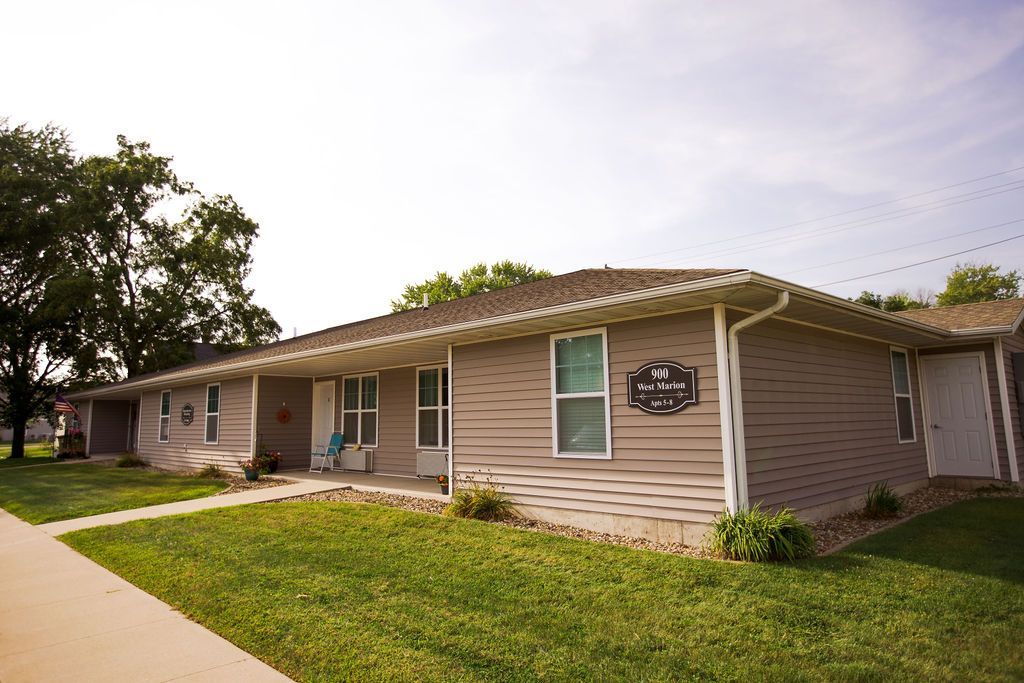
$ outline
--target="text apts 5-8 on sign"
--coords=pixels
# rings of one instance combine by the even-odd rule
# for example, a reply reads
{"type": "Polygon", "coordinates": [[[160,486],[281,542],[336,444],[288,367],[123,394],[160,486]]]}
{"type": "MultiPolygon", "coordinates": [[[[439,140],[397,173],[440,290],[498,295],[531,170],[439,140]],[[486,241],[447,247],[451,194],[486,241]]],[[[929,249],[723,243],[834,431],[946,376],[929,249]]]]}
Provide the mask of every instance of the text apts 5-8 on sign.
{"type": "Polygon", "coordinates": [[[628,405],[652,414],[671,414],[679,411],[688,405],[698,404],[695,368],[689,368],[670,361],[656,361],[645,365],[634,372],[627,373],[628,397],[628,405]]]}

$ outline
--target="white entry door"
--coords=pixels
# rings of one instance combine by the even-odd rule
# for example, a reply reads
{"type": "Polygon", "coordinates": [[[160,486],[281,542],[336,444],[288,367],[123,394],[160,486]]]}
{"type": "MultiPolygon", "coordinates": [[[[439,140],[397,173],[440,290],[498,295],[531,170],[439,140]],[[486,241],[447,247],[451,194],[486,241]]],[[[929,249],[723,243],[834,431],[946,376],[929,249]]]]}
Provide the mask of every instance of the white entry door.
{"type": "Polygon", "coordinates": [[[937,475],[942,476],[994,477],[994,470],[988,404],[987,383],[982,373],[981,358],[977,355],[957,356],[921,356],[927,386],[928,412],[937,475]]]}
{"type": "Polygon", "coordinates": [[[327,445],[334,431],[334,403],[335,381],[315,382],[313,386],[313,446],[327,445]]]}

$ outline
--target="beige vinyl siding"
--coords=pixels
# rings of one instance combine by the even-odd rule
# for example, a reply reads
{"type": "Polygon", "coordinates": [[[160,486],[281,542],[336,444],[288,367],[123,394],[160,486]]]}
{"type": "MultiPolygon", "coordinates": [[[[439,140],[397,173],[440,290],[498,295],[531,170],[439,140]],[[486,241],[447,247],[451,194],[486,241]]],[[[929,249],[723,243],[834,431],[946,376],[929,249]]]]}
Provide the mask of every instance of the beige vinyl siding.
{"type": "MultiPolygon", "coordinates": [[[[1013,353],[1024,352],[1024,333],[1018,332],[1013,335],[1002,338],[1002,342],[1007,380],[1007,388],[1010,412],[1010,416],[1018,465],[1018,473],[1024,477],[1024,433],[1022,429],[1018,400],[1017,385],[1018,378],[1015,377],[1012,357],[1013,353]]],[[[1024,377],[1020,377],[1018,381],[1024,381],[1024,377]]]]}
{"type": "Polygon", "coordinates": [[[312,402],[313,378],[260,376],[258,381],[257,440],[264,450],[279,450],[282,454],[281,469],[308,467],[310,460],[312,433],[312,402]],[[288,408],[292,418],[285,424],[278,422],[277,415],[282,408],[288,408]]]}
{"type": "Polygon", "coordinates": [[[127,449],[130,401],[115,401],[95,400],[91,402],[92,417],[89,444],[89,455],[123,452],[127,449]]]}
{"type": "Polygon", "coordinates": [[[716,370],[715,343],[712,309],[607,324],[610,382],[612,459],[553,458],[552,439],[550,336],[543,334],[455,347],[453,351],[454,440],[456,476],[490,477],[523,504],[578,511],[608,513],[700,523],[709,522],[725,505],[716,370]],[[671,360],[697,369],[699,404],[672,415],[649,415],[627,405],[626,373],[654,360],[671,360]]]}
{"type": "MultiPolygon", "coordinates": [[[[416,472],[416,390],[417,372],[415,367],[406,367],[378,371],[378,445],[374,448],[373,469],[374,473],[413,476],[416,472]]],[[[317,381],[335,381],[335,431],[340,430],[342,423],[343,395],[344,386],[342,375],[318,377],[317,381]]],[[[358,375],[371,373],[352,373],[358,375]]],[[[442,361],[436,364],[447,364],[442,361]]]]}
{"type": "MultiPolygon", "coordinates": [[[[1010,477],[1008,454],[1007,450],[1001,403],[999,396],[998,379],[998,369],[995,361],[994,342],[985,342],[978,344],[964,345],[924,349],[919,352],[921,356],[938,354],[971,353],[983,352],[985,361],[986,378],[989,395],[989,407],[995,439],[995,446],[998,458],[1000,478],[1009,482],[1010,477]]],[[[1010,360],[1011,366],[1006,367],[1008,375],[1012,375],[1012,360],[1010,360]]],[[[1011,411],[1013,409],[1011,400],[1011,411]]]]}
{"type": "Polygon", "coordinates": [[[237,471],[239,461],[251,456],[252,412],[252,377],[221,381],[220,420],[219,440],[217,444],[204,444],[206,400],[206,383],[173,388],[171,396],[169,442],[158,443],[159,414],[161,390],[148,391],[143,394],[141,409],[141,429],[138,452],[143,459],[156,466],[174,469],[197,469],[208,463],[213,463],[225,468],[237,471]],[[191,403],[194,408],[194,421],[188,426],[181,424],[181,408],[186,403],[191,403]]]}
{"type": "MultiPolygon", "coordinates": [[[[893,486],[925,479],[928,475],[916,363],[913,350],[907,351],[917,442],[898,444],[889,344],[770,319],[739,334],[739,340],[749,497],[750,504],[787,505],[799,509],[840,501],[863,494],[871,483],[884,480],[893,486]]],[[[730,323],[745,315],[730,313],[730,323]]]]}

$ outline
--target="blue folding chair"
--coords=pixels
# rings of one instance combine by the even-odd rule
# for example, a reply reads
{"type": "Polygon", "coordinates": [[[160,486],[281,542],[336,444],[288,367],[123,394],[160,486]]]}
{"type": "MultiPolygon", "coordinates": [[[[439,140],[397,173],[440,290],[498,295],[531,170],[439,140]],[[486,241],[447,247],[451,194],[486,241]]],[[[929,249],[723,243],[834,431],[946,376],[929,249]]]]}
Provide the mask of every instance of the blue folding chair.
{"type": "Polygon", "coordinates": [[[330,468],[332,470],[340,467],[340,453],[343,443],[343,434],[339,432],[334,432],[331,437],[327,445],[320,444],[315,447],[311,453],[311,462],[309,472],[319,471],[321,474],[326,463],[330,460],[332,461],[330,468]],[[318,458],[319,460],[319,468],[317,469],[318,458]]]}

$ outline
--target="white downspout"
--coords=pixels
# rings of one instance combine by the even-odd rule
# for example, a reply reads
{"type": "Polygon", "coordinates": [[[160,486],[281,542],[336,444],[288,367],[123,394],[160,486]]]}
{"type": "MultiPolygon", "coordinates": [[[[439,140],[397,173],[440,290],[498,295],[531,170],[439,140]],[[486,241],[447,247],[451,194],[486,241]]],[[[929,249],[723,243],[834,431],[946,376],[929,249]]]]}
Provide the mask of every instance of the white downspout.
{"type": "Polygon", "coordinates": [[[732,426],[736,497],[738,509],[747,508],[749,504],[748,495],[744,422],[742,399],[738,337],[739,332],[763,321],[784,310],[789,305],[790,295],[788,291],[780,291],[776,304],[735,323],[728,329],[729,381],[732,406],[732,426]]]}
{"type": "Polygon", "coordinates": [[[448,418],[448,469],[449,495],[453,496],[455,491],[454,468],[454,403],[453,399],[454,393],[453,348],[452,344],[448,344],[447,355],[448,377],[448,409],[449,413],[448,418]]]}
{"type": "Polygon", "coordinates": [[[728,354],[726,309],[724,303],[715,303],[713,307],[714,318],[718,392],[725,494],[725,505],[727,510],[733,513],[737,512],[737,500],[735,478],[735,460],[731,395],[729,377],[729,359],[728,354]]]}

